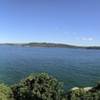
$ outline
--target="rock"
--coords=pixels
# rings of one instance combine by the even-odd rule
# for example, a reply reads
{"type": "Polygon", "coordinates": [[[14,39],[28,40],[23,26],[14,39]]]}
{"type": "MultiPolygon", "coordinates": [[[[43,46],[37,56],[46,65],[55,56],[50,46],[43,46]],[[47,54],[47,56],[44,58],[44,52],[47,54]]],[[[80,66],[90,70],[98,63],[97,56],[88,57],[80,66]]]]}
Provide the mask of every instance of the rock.
{"type": "Polygon", "coordinates": [[[92,87],[86,87],[82,89],[85,89],[83,90],[87,92],[88,91],[92,89],[92,87]]]}
{"type": "Polygon", "coordinates": [[[80,89],[78,88],[80,87],[75,87],[70,90],[74,91],[80,89]]]}

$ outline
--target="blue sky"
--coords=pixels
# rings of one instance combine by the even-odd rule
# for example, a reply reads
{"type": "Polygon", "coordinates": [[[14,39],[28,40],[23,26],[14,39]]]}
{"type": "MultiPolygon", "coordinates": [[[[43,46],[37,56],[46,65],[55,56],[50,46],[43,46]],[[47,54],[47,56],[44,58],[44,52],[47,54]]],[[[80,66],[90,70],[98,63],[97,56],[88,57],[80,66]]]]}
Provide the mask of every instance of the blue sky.
{"type": "Polygon", "coordinates": [[[79,45],[100,45],[100,0],[0,0],[0,43],[11,42],[37,42],[50,42],[63,43],[79,45]]]}

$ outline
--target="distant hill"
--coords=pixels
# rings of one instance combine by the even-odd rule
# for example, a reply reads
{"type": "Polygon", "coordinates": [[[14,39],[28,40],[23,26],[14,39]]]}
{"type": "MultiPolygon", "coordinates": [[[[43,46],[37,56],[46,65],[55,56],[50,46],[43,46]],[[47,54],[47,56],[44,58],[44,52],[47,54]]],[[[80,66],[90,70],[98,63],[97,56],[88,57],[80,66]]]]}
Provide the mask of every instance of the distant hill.
{"type": "Polygon", "coordinates": [[[89,47],[84,47],[87,49],[100,49],[100,47],[98,46],[93,46],[89,47]]]}
{"type": "Polygon", "coordinates": [[[0,44],[1,45],[6,45],[17,46],[30,47],[43,47],[52,48],[50,47],[55,48],[77,48],[90,49],[95,49],[100,50],[100,46],[79,46],[67,44],[57,43],[45,43],[47,42],[40,43],[36,42],[33,42],[29,43],[19,43],[21,44],[15,43],[8,43],[0,44]]]}
{"type": "Polygon", "coordinates": [[[26,46],[35,47],[53,47],[66,48],[76,48],[77,46],[65,44],[57,43],[59,44],[55,43],[28,43],[26,44],[22,44],[22,46],[26,46]]]}

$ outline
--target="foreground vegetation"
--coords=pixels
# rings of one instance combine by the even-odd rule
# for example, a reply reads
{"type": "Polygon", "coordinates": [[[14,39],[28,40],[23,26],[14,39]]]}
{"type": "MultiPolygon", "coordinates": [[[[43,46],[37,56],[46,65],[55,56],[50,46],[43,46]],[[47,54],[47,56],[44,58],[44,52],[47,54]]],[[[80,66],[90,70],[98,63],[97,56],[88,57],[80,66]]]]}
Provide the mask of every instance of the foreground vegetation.
{"type": "Polygon", "coordinates": [[[19,84],[14,85],[10,87],[9,87],[3,84],[0,84],[0,100],[100,100],[100,84],[99,84],[96,86],[92,88],[93,87],[84,88],[80,88],[76,87],[72,89],[67,92],[64,91],[63,86],[61,82],[57,82],[59,81],[55,78],[51,76],[46,73],[39,73],[35,74],[32,74],[28,77],[20,82],[19,84]]]}

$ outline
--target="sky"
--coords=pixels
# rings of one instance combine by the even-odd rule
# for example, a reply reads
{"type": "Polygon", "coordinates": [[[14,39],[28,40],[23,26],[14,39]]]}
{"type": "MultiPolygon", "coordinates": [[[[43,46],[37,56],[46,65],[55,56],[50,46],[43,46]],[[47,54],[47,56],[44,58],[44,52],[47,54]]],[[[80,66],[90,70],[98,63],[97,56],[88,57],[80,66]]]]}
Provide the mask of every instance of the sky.
{"type": "Polygon", "coordinates": [[[34,42],[41,42],[60,43],[64,43],[69,44],[86,46],[89,45],[96,46],[100,46],[100,0],[0,0],[0,43],[9,43],[13,42],[15,43],[34,42]]]}

